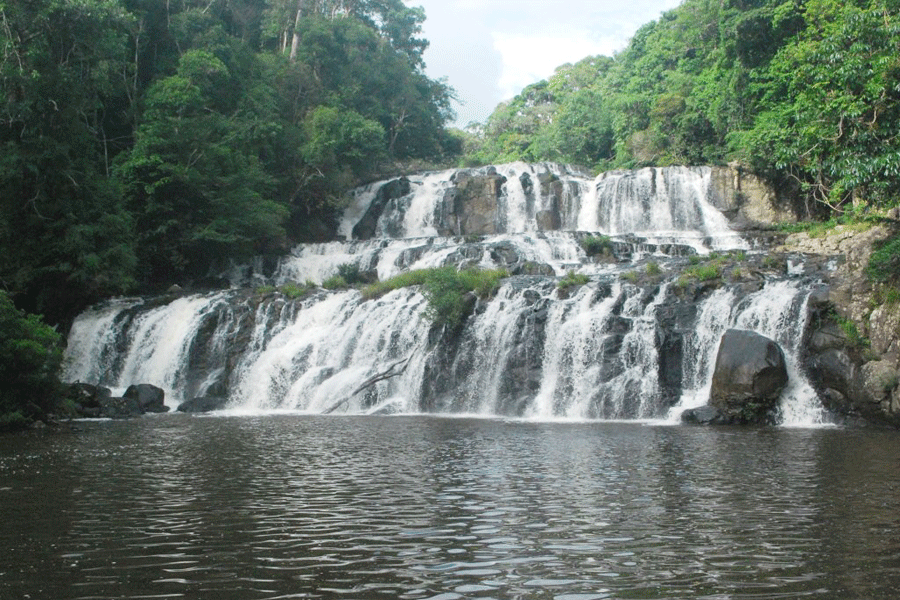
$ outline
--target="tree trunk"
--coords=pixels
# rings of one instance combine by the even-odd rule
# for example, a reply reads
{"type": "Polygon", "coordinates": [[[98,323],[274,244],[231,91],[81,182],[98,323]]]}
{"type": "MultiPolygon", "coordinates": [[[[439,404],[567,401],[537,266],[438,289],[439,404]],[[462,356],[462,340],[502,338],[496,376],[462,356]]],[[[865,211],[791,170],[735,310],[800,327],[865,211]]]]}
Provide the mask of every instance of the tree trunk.
{"type": "Polygon", "coordinates": [[[299,28],[301,22],[303,9],[303,0],[297,0],[297,9],[293,31],[293,34],[289,59],[291,62],[295,62],[300,39],[299,28]]]}

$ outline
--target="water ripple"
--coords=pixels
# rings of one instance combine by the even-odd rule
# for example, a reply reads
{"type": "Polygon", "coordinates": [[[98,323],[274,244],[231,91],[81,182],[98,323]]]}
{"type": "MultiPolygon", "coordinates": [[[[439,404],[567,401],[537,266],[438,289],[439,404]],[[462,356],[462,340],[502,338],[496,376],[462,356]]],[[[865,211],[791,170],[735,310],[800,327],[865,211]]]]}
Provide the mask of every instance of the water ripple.
{"type": "Polygon", "coordinates": [[[170,598],[238,600],[287,598],[398,599],[503,598],[578,600],[638,598],[769,599],[785,598],[894,599],[900,592],[900,500],[894,487],[900,478],[900,449],[897,433],[826,430],[714,430],[599,423],[551,424],[455,419],[298,417],[204,418],[171,415],[131,422],[84,423],[78,434],[0,438],[0,519],[6,525],[0,533],[0,598],[170,598]]]}

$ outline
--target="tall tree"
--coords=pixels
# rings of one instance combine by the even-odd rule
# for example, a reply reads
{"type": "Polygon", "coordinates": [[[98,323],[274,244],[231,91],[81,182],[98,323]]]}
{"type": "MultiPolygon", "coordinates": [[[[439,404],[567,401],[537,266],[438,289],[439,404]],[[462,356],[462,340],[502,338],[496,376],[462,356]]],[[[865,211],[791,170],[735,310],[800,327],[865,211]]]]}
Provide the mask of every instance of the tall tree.
{"type": "Polygon", "coordinates": [[[131,222],[119,203],[117,187],[108,176],[111,160],[119,142],[109,134],[121,128],[124,91],[122,75],[127,55],[126,36],[131,20],[119,3],[111,0],[38,0],[34,2],[0,3],[0,174],[0,284],[30,310],[45,312],[52,321],[65,320],[68,312],[106,294],[122,291],[130,285],[134,260],[130,240],[131,222]]]}

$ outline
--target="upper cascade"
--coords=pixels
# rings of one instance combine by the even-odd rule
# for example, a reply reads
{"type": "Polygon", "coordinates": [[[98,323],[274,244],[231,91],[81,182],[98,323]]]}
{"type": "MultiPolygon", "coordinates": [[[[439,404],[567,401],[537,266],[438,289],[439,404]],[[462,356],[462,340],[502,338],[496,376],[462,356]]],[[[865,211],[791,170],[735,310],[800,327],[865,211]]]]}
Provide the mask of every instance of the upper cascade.
{"type": "Polygon", "coordinates": [[[337,231],[347,240],[391,239],[464,236],[484,236],[554,231],[578,231],[637,236],[654,243],[688,244],[700,252],[744,248],[745,244],[716,205],[722,205],[722,191],[713,186],[710,167],[668,167],[606,172],[595,178],[573,167],[551,163],[528,164],[518,162],[486,167],[440,171],[377,182],[356,190],[337,231]]]}

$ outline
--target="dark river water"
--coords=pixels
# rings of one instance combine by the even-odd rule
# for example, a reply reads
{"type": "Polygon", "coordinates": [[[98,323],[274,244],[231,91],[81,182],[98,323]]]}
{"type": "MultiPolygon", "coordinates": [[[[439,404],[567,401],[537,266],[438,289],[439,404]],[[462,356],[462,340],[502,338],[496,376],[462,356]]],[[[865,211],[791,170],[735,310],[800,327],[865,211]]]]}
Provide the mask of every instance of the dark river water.
{"type": "Polygon", "coordinates": [[[693,598],[738,599],[811,598],[900,599],[900,433],[864,430],[722,429],[655,426],[629,423],[545,423],[418,417],[314,417],[310,416],[206,417],[166,415],[123,422],[78,423],[75,431],[0,436],[0,599],[163,598],[210,599],[317,598],[378,599],[532,598],[564,600],[693,598]]]}

